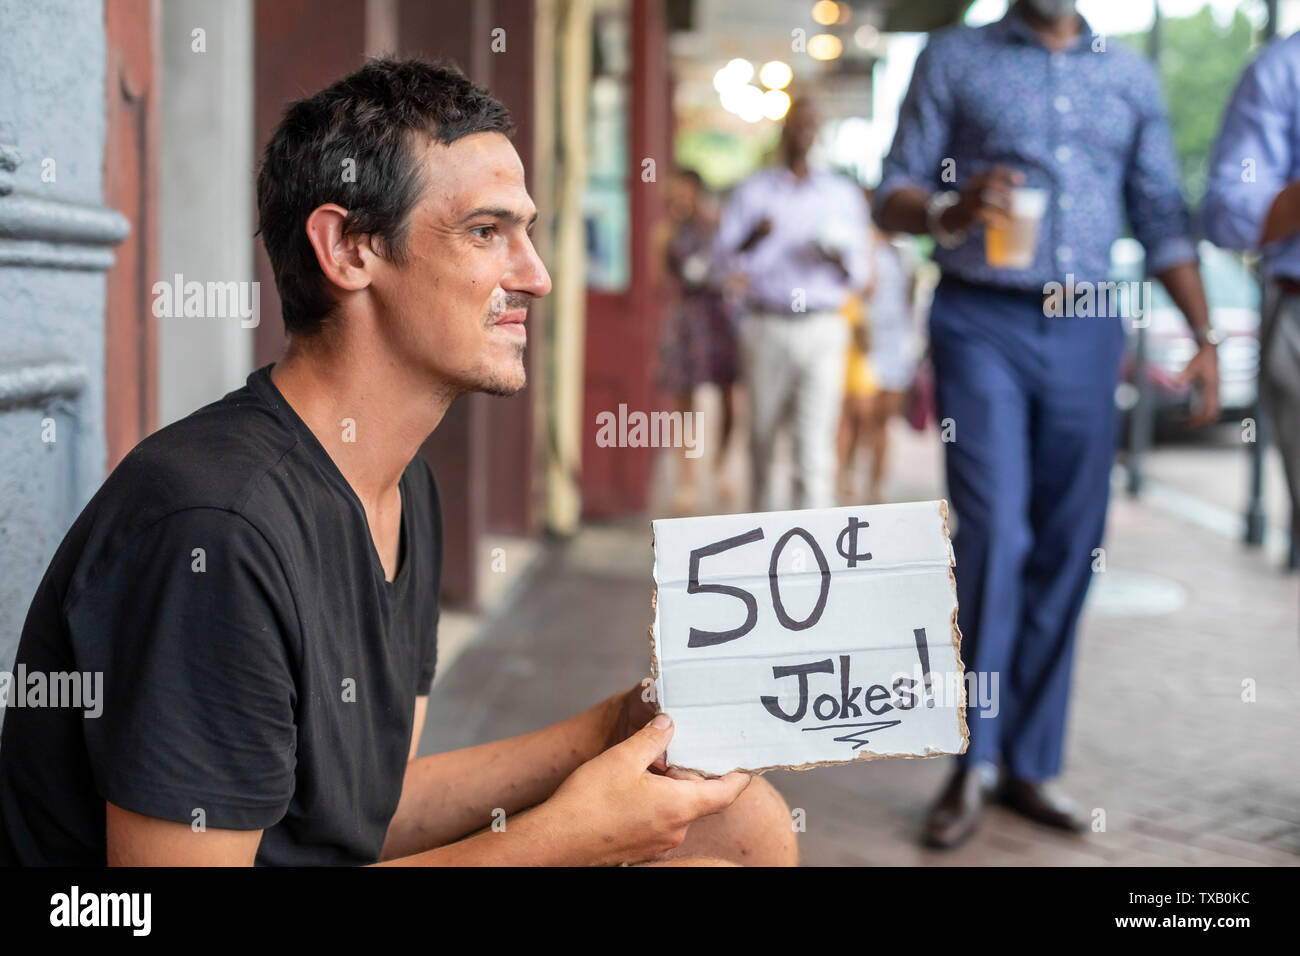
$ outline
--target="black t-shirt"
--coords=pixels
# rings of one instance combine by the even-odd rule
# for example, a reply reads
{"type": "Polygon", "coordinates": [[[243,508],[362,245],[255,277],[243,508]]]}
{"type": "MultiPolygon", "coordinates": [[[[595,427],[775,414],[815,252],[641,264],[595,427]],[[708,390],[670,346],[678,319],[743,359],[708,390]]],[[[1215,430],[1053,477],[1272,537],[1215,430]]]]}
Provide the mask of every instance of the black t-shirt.
{"type": "Polygon", "coordinates": [[[22,634],[0,742],[0,864],[102,865],[105,861],[105,801],[154,818],[223,829],[264,829],[257,864],[360,864],[377,860],[400,795],[409,749],[415,698],[428,692],[435,666],[442,518],[434,477],[421,455],[411,461],[400,480],[402,519],[399,573],[389,584],[373,544],[362,504],[314,435],[276,390],[266,366],[249,376],[246,386],[145,439],[116,468],[79,517],[59,547],[31,605],[22,634]],[[18,674],[82,672],[102,675],[101,713],[83,707],[15,706],[18,674]]]}

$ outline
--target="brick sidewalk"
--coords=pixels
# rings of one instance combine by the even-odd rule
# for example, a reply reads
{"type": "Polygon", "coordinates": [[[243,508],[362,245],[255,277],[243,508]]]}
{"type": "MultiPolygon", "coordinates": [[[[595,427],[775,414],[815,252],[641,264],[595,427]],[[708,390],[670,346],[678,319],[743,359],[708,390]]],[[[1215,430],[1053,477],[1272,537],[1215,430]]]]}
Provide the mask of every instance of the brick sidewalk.
{"type": "MultiPolygon", "coordinates": [[[[801,837],[802,859],[809,865],[1094,865],[1300,865],[1300,587],[1263,558],[1228,540],[1116,495],[1109,522],[1106,571],[1093,586],[1080,635],[1063,788],[1087,807],[1105,809],[1106,830],[1077,837],[1056,834],[994,807],[979,835],[955,852],[930,851],[915,839],[927,806],[949,772],[949,758],[886,761],[769,775],[791,805],[806,810],[807,831],[801,837]],[[1242,680],[1255,680],[1257,703],[1241,702],[1242,680]]],[[[648,674],[647,624],[650,620],[651,564],[648,525],[638,522],[588,527],[572,543],[547,551],[516,603],[488,624],[434,688],[421,752],[431,753],[516,734],[562,719],[648,674]]],[[[890,487],[900,497],[935,497],[938,490],[935,446],[905,436],[898,467],[907,476],[890,487]]]]}

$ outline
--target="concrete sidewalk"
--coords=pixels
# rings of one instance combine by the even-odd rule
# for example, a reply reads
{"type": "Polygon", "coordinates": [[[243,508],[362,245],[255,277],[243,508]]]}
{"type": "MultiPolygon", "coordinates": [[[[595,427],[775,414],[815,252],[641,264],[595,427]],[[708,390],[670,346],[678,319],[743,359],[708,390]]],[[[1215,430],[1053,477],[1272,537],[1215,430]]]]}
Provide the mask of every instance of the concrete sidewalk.
{"type": "MultiPolygon", "coordinates": [[[[1105,830],[1078,837],[1056,834],[995,807],[977,837],[952,853],[923,849],[915,840],[926,809],[950,770],[950,758],[896,760],[769,775],[792,807],[805,809],[807,829],[800,839],[803,862],[812,865],[1188,865],[1300,865],[1300,586],[1259,553],[1117,494],[1110,516],[1105,570],[1094,583],[1080,636],[1063,788],[1087,807],[1105,810],[1105,830]],[[1255,703],[1243,703],[1243,681],[1254,681],[1255,703]]],[[[491,621],[435,686],[421,752],[430,753],[513,735],[562,719],[648,674],[647,626],[651,619],[651,556],[648,524],[642,521],[587,527],[575,540],[546,551],[514,605],[491,621]]],[[[891,495],[895,499],[940,497],[938,441],[902,429],[891,495]]]]}

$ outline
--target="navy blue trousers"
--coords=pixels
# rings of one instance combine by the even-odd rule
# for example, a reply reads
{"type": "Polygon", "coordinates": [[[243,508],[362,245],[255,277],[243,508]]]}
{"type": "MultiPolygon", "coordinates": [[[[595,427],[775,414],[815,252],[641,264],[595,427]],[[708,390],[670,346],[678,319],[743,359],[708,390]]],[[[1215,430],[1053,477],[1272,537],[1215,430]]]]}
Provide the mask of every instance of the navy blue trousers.
{"type": "Polygon", "coordinates": [[[950,500],[957,519],[953,544],[964,667],[981,675],[980,687],[992,687],[990,675],[997,675],[997,707],[972,699],[967,713],[971,742],[961,762],[1000,761],[1015,778],[1039,782],[1060,773],[1077,623],[1104,531],[1116,429],[1114,394],[1125,340],[1118,317],[1046,317],[1040,297],[943,279],[935,293],[929,323],[950,500]]]}

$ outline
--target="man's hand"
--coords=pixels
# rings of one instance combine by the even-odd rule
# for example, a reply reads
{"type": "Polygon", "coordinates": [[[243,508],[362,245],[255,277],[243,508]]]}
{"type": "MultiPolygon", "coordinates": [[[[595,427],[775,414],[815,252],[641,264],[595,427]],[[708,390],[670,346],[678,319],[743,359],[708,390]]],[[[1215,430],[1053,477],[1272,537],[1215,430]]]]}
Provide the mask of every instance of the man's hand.
{"type": "MultiPolygon", "coordinates": [[[[631,737],[647,725],[658,712],[657,704],[654,699],[654,689],[648,678],[633,687],[619,698],[613,709],[614,716],[605,744],[606,749],[616,746],[631,737]]],[[[663,771],[667,769],[666,754],[662,753],[653,760],[652,769],[663,771]]]]}
{"type": "Polygon", "coordinates": [[[773,227],[773,223],[770,217],[764,217],[755,226],[738,249],[739,252],[747,252],[752,248],[761,240],[770,234],[773,227]]]}
{"type": "Polygon", "coordinates": [[[842,278],[847,278],[851,275],[844,261],[844,255],[842,250],[827,245],[819,240],[812,243],[816,256],[821,260],[835,267],[840,274],[842,278]]]}
{"type": "Polygon", "coordinates": [[[1259,241],[1261,246],[1295,235],[1300,229],[1300,180],[1293,180],[1275,196],[1266,217],[1259,241]]]}
{"type": "Polygon", "coordinates": [[[1198,390],[1201,397],[1200,409],[1187,422],[1194,427],[1217,422],[1220,410],[1217,350],[1213,345],[1206,344],[1201,346],[1187,364],[1178,378],[1178,384],[1190,385],[1198,390]]]}
{"type": "Polygon", "coordinates": [[[959,201],[940,215],[939,221],[945,230],[954,233],[964,232],[977,223],[987,226],[1004,226],[1008,224],[1011,199],[1010,190],[1024,184],[1025,178],[1021,172],[1002,166],[994,166],[989,169],[973,176],[961,193],[959,201]]]}
{"type": "Polygon", "coordinates": [[[613,864],[656,859],[683,843],[690,823],[728,808],[751,782],[751,775],[736,771],[714,780],[674,768],[665,775],[650,774],[646,769],[665,751],[673,731],[668,715],[660,715],[634,735],[579,767],[546,802],[527,815],[531,824],[548,834],[551,841],[563,849],[564,856],[587,865],[613,864]]]}
{"type": "MultiPolygon", "coordinates": [[[[1198,262],[1186,261],[1166,268],[1156,273],[1156,277],[1161,281],[1174,303],[1187,319],[1189,329],[1199,337],[1210,329],[1209,311],[1198,262]]],[[[1219,384],[1217,354],[1216,348],[1208,343],[1201,346],[1178,377],[1178,384],[1197,386],[1201,397],[1200,407],[1189,420],[1188,425],[1199,426],[1217,421],[1219,413],[1219,384]]]]}

